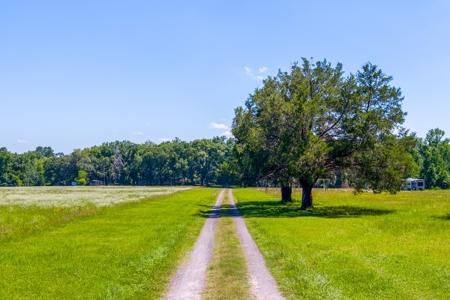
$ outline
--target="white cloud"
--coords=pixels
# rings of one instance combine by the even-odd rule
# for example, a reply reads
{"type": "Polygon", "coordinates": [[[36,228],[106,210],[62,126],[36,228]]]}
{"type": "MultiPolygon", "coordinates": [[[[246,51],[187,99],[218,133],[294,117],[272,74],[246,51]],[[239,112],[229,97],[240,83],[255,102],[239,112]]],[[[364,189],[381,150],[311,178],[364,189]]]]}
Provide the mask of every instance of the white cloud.
{"type": "Polygon", "coordinates": [[[30,142],[24,139],[17,139],[17,142],[20,143],[28,143],[30,142]]]}
{"type": "Polygon", "coordinates": [[[230,131],[226,131],[222,133],[222,136],[225,136],[229,138],[229,137],[233,137],[233,135],[230,131]]]}
{"type": "MultiPolygon", "coordinates": [[[[260,80],[264,79],[264,77],[262,76],[255,76],[250,68],[246,67],[244,67],[244,71],[245,70],[247,75],[253,79],[260,80]]],[[[261,71],[259,72],[263,72],[268,69],[265,67],[263,67],[259,69],[261,71]]]]}
{"type": "Polygon", "coordinates": [[[159,138],[159,141],[164,142],[171,141],[171,139],[167,138],[159,138]]]}
{"type": "Polygon", "coordinates": [[[224,124],[218,124],[213,122],[212,124],[211,122],[209,128],[212,129],[224,129],[228,130],[230,128],[224,124]]]}
{"type": "Polygon", "coordinates": [[[141,132],[132,132],[133,135],[142,135],[145,133],[141,132]]]}

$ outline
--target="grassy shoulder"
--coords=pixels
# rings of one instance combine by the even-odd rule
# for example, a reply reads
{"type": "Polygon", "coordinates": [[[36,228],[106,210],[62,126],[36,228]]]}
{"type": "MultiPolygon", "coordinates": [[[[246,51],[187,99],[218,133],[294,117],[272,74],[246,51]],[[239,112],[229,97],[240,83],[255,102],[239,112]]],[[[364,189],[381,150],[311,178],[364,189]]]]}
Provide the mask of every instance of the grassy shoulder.
{"type": "Polygon", "coordinates": [[[215,245],[213,254],[209,268],[208,267],[207,281],[204,294],[204,299],[250,299],[247,269],[245,255],[237,234],[237,229],[233,220],[230,214],[230,208],[228,194],[225,192],[222,207],[222,214],[217,224],[215,239],[215,245]]]}
{"type": "Polygon", "coordinates": [[[131,202],[137,202],[143,199],[158,197],[189,189],[189,187],[18,187],[13,188],[0,188],[0,241],[5,238],[20,237],[26,234],[51,228],[71,221],[79,217],[90,216],[106,210],[105,208],[110,206],[121,205],[131,202]]]}
{"type": "Polygon", "coordinates": [[[34,206],[29,207],[17,206],[0,206],[0,241],[9,238],[19,238],[27,234],[51,228],[71,221],[77,218],[96,214],[104,210],[104,208],[96,207],[89,205],[81,207],[49,208],[46,208],[34,206]]]}
{"type": "MultiPolygon", "coordinates": [[[[271,271],[283,292],[288,298],[327,299],[447,299],[450,292],[450,266],[448,262],[450,251],[448,244],[450,237],[450,193],[446,191],[402,192],[396,195],[375,195],[371,193],[355,196],[349,191],[335,190],[314,190],[315,209],[308,211],[298,211],[300,204],[297,200],[292,205],[280,204],[278,190],[269,190],[268,194],[252,189],[235,189],[234,193],[238,207],[245,220],[250,232],[261,250],[271,271]]],[[[301,199],[299,189],[293,199],[301,199]]]]}
{"type": "Polygon", "coordinates": [[[0,275],[0,299],[126,299],[159,298],[166,288],[171,276],[176,270],[177,265],[196,240],[204,221],[200,214],[200,210],[213,204],[217,195],[217,189],[193,189],[185,192],[159,198],[107,208],[100,214],[74,220],[56,227],[15,238],[5,239],[0,243],[0,260],[2,264],[0,275]]]}

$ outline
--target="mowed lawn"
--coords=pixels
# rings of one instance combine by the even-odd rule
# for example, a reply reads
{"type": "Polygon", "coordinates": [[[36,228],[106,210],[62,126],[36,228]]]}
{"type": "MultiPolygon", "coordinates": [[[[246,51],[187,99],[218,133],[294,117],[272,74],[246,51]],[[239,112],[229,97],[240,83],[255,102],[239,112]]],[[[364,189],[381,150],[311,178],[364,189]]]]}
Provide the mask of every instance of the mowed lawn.
{"type": "MultiPolygon", "coordinates": [[[[286,298],[294,299],[450,299],[450,191],[417,191],[401,192],[397,195],[365,193],[356,197],[350,191],[329,189],[326,193],[321,188],[313,191],[315,209],[308,211],[298,211],[300,204],[297,200],[292,205],[281,204],[279,190],[269,189],[267,195],[264,189],[235,189],[234,194],[238,201],[237,205],[250,231],[264,255],[268,266],[286,298]]],[[[296,190],[295,199],[301,198],[301,190],[296,190]]]]}
{"type": "Polygon", "coordinates": [[[20,219],[27,220],[24,226],[27,230],[14,230],[0,238],[0,299],[149,299],[160,298],[177,266],[194,243],[205,221],[200,212],[212,206],[217,196],[217,189],[194,189],[152,199],[143,199],[138,202],[121,204],[109,207],[80,207],[75,209],[51,207],[51,208],[15,206],[2,207],[1,217],[6,218],[9,211],[9,219],[20,219]],[[48,219],[54,221],[40,222],[39,228],[29,227],[33,219],[48,219]],[[52,214],[57,215],[52,220],[52,214]]]}

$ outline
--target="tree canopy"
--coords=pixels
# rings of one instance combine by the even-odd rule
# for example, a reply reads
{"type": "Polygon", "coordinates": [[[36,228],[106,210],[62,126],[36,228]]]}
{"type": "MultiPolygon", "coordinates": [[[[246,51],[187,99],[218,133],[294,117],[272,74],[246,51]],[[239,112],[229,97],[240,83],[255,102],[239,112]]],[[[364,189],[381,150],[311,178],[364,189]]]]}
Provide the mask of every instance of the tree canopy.
{"type": "Polygon", "coordinates": [[[385,75],[377,66],[370,63],[365,64],[359,72],[345,76],[340,62],[334,67],[325,60],[314,63],[303,57],[302,65],[294,64],[289,72],[278,72],[278,76],[270,77],[263,81],[263,86],[250,95],[244,107],[237,107],[232,130],[236,140],[236,149],[234,154],[239,163],[243,180],[267,179],[282,185],[283,200],[289,201],[292,183],[296,181],[301,184],[303,192],[301,209],[305,209],[312,206],[312,188],[318,179],[333,176],[338,170],[346,170],[356,190],[360,191],[368,184],[375,192],[388,191],[393,193],[400,189],[402,179],[409,173],[412,167],[412,156],[406,151],[414,148],[414,139],[401,125],[406,114],[402,110],[402,100],[401,89],[389,85],[393,77],[385,75]]]}
{"type": "Polygon", "coordinates": [[[225,139],[225,137],[216,137],[212,139],[204,139],[187,142],[177,139],[159,144],[149,142],[142,144],[136,144],[129,141],[118,141],[105,143],[101,145],[83,149],[76,149],[70,154],[55,153],[50,147],[37,147],[35,151],[31,151],[20,154],[11,153],[5,148],[0,148],[0,186],[45,185],[69,185],[74,181],[81,185],[88,184],[90,180],[99,180],[108,185],[178,185],[182,184],[195,185],[209,185],[216,184],[227,185],[235,183],[233,173],[229,165],[229,158],[234,144],[233,139],[225,139]]]}

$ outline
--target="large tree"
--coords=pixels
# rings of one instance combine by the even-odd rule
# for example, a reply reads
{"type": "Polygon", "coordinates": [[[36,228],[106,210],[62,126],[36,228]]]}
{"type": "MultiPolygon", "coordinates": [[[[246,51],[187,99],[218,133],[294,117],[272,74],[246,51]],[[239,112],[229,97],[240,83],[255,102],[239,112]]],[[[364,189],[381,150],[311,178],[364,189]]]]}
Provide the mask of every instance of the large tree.
{"type": "Polygon", "coordinates": [[[290,186],[293,180],[297,180],[302,186],[302,210],[312,206],[312,188],[319,178],[325,178],[340,170],[349,170],[355,189],[359,191],[367,184],[376,192],[384,191],[395,192],[401,187],[401,179],[410,171],[412,159],[407,150],[414,146],[414,140],[401,126],[406,115],[402,110],[402,101],[401,90],[389,85],[393,77],[385,75],[376,65],[368,63],[354,75],[344,77],[341,63],[333,67],[326,60],[313,63],[307,59],[303,59],[303,64],[293,64],[290,72],[280,72],[274,77],[268,77],[258,89],[246,101],[245,108],[239,107],[235,110],[235,117],[233,121],[233,133],[236,139],[235,155],[240,162],[243,178],[260,179],[267,179],[282,185],[282,200],[290,200],[290,186]]]}

